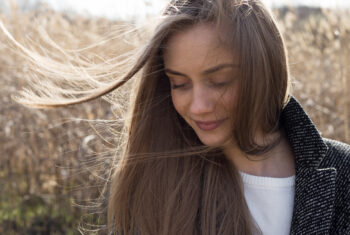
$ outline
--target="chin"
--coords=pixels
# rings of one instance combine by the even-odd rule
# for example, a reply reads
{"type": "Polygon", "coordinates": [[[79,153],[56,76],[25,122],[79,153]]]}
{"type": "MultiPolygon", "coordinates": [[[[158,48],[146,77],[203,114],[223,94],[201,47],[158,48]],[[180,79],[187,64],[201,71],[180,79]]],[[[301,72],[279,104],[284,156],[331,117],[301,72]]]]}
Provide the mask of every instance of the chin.
{"type": "Polygon", "coordinates": [[[224,138],[209,138],[199,137],[199,138],[202,143],[203,144],[209,147],[223,147],[228,141],[228,139],[224,138]]]}

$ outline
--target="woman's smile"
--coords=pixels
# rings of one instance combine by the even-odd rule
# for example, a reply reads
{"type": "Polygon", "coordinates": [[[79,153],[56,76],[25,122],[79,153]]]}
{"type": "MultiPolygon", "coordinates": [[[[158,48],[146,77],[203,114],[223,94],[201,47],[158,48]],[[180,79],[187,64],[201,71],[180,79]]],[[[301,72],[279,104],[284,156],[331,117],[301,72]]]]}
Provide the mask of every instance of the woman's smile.
{"type": "Polygon", "coordinates": [[[223,122],[227,120],[227,117],[226,119],[222,119],[217,121],[204,121],[206,122],[200,121],[195,121],[196,124],[201,130],[206,131],[210,131],[215,129],[219,127],[223,122]]]}

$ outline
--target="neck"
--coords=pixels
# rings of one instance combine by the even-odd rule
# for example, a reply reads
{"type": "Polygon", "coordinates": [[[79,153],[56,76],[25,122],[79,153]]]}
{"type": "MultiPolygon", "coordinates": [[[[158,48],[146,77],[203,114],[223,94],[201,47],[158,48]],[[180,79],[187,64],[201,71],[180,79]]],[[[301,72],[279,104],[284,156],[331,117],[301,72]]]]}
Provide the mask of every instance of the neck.
{"type": "Polygon", "coordinates": [[[281,137],[280,142],[272,149],[268,152],[261,155],[249,155],[244,153],[237,145],[233,143],[227,144],[224,148],[224,152],[226,156],[229,160],[234,165],[236,169],[245,173],[258,176],[275,177],[281,178],[282,177],[287,177],[291,176],[295,174],[295,166],[293,153],[287,138],[283,130],[282,130],[270,135],[265,138],[267,139],[274,140],[281,137]]]}

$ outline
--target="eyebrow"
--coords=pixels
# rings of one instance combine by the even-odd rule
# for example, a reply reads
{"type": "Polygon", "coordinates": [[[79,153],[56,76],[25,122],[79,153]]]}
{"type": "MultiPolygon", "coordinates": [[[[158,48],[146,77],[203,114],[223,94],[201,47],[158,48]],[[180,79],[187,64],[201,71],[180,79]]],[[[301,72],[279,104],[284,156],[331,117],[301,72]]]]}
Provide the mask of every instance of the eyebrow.
{"type": "MultiPolygon", "coordinates": [[[[208,69],[207,69],[200,74],[205,75],[211,74],[228,67],[239,67],[238,65],[232,64],[220,64],[208,69]]],[[[165,73],[167,73],[180,76],[188,77],[187,75],[173,70],[168,68],[165,68],[165,73]]]]}

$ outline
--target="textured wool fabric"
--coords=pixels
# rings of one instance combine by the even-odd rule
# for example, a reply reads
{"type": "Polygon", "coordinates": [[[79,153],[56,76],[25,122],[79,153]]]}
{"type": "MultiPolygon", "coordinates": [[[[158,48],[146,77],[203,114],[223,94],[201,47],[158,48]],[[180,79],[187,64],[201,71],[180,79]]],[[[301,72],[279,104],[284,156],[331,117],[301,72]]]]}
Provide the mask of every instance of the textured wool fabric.
{"type": "Polygon", "coordinates": [[[350,234],[350,146],[344,143],[328,139],[322,138],[314,125],[301,106],[293,96],[284,109],[281,116],[281,123],[286,132],[295,157],[296,169],[295,196],[291,230],[291,234],[350,234]]]}

